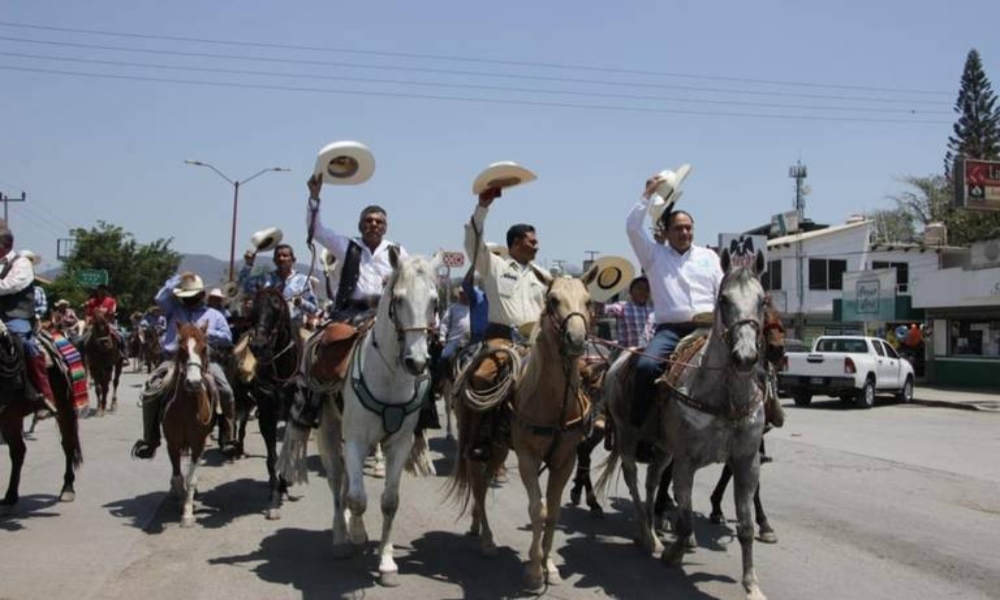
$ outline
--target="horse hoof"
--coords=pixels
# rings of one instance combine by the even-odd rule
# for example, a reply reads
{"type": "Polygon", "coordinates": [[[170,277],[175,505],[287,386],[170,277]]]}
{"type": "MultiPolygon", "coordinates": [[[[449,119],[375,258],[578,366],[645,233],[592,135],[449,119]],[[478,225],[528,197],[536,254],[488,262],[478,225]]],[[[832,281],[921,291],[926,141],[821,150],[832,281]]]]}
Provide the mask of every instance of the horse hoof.
{"type": "Polygon", "coordinates": [[[372,470],[372,477],[382,479],[386,476],[385,466],[381,463],[377,463],[372,470]]]}
{"type": "Polygon", "coordinates": [[[720,512],[713,511],[710,515],[710,522],[713,524],[725,524],[725,519],[724,515],[720,510],[720,512]]]}
{"type": "Polygon", "coordinates": [[[195,519],[193,515],[189,517],[183,517],[180,523],[180,527],[185,528],[192,528],[195,524],[195,519]]]}
{"type": "Polygon", "coordinates": [[[352,544],[346,543],[339,544],[334,544],[332,554],[334,559],[347,559],[352,557],[355,552],[355,548],[352,544]]]}
{"type": "Polygon", "coordinates": [[[685,553],[684,548],[675,543],[663,552],[660,559],[667,565],[673,567],[680,567],[685,553]]]}
{"type": "Polygon", "coordinates": [[[557,586],[563,583],[563,580],[558,570],[554,565],[550,565],[546,570],[545,577],[546,584],[552,586],[557,586]]]}
{"type": "Polygon", "coordinates": [[[767,544],[776,544],[778,541],[776,534],[773,530],[768,531],[761,531],[757,539],[759,542],[767,544]]]}
{"type": "Polygon", "coordinates": [[[604,513],[603,508],[596,502],[590,505],[590,516],[594,518],[604,518],[604,513]]]}
{"type": "Polygon", "coordinates": [[[697,543],[695,537],[692,535],[688,536],[684,543],[685,550],[688,552],[693,552],[697,547],[697,543]]]}
{"type": "Polygon", "coordinates": [[[266,519],[272,521],[281,519],[280,509],[271,508],[266,511],[266,519]]]}
{"type": "Polygon", "coordinates": [[[531,575],[526,574],[524,578],[524,586],[527,591],[531,593],[539,593],[544,590],[544,580],[540,575],[536,577],[531,575]]]}
{"type": "Polygon", "coordinates": [[[573,506],[578,506],[581,500],[581,489],[574,487],[570,493],[570,504],[573,506]]]}
{"type": "Polygon", "coordinates": [[[379,577],[379,584],[384,587],[398,587],[400,583],[398,575],[398,571],[390,571],[388,572],[380,572],[379,577]]]}
{"type": "Polygon", "coordinates": [[[75,492],[71,490],[65,490],[60,494],[59,501],[62,502],[66,502],[66,503],[75,501],[75,492]]]}

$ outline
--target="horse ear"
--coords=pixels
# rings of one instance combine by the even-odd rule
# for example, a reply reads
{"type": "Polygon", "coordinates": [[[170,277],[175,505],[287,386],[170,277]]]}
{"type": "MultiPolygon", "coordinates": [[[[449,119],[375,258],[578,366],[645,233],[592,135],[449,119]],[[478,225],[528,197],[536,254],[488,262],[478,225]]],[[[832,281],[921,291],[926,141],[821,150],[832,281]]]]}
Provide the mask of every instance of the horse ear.
{"type": "Polygon", "coordinates": [[[399,248],[394,245],[390,245],[389,250],[389,254],[390,264],[393,269],[397,269],[399,261],[399,248]]]}
{"type": "Polygon", "coordinates": [[[728,249],[723,249],[721,254],[720,259],[721,266],[723,273],[727,273],[731,266],[731,258],[730,253],[728,249]]]}
{"type": "Polygon", "coordinates": [[[763,273],[765,268],[765,260],[764,255],[762,250],[757,250],[754,265],[754,269],[755,275],[759,275],[763,273]]]}
{"type": "Polygon", "coordinates": [[[597,277],[600,271],[599,266],[595,264],[581,277],[581,281],[585,287],[588,287],[597,277]]]}
{"type": "Polygon", "coordinates": [[[529,264],[533,272],[538,279],[547,286],[551,286],[553,279],[552,275],[548,272],[538,267],[535,263],[531,262],[529,264]]]}
{"type": "Polygon", "coordinates": [[[439,267],[443,266],[443,250],[439,250],[430,258],[430,267],[432,272],[436,273],[439,267]]]}

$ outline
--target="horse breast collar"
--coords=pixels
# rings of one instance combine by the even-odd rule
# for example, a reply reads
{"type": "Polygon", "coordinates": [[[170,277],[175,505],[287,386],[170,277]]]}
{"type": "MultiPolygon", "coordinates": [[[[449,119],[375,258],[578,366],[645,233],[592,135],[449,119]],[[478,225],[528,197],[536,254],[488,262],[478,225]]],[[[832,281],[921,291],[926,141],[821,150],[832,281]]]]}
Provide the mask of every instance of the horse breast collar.
{"type": "MultiPolygon", "coordinates": [[[[417,410],[422,406],[430,381],[429,375],[418,376],[415,381],[413,394],[409,400],[402,404],[386,404],[377,399],[371,392],[364,381],[361,349],[364,344],[359,342],[354,345],[353,354],[350,361],[350,380],[352,388],[363,407],[381,417],[383,429],[386,434],[391,435],[399,431],[405,418],[417,410]]],[[[366,335],[372,335],[371,330],[366,335]]]]}

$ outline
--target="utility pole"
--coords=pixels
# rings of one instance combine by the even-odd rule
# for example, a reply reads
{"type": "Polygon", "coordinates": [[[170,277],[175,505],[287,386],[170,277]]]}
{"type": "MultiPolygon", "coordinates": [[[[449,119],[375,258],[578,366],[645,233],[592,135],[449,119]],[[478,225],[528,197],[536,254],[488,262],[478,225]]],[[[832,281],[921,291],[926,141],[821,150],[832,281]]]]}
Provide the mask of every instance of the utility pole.
{"type": "MultiPolygon", "coordinates": [[[[797,282],[797,307],[795,323],[795,328],[798,339],[804,340],[804,260],[803,245],[801,239],[796,244],[797,282]]],[[[805,203],[803,182],[807,176],[807,167],[801,164],[801,160],[789,168],[789,177],[794,178],[796,182],[795,208],[800,232],[804,219],[805,203]]]]}
{"type": "Polygon", "coordinates": [[[4,226],[9,228],[8,207],[9,202],[26,202],[26,192],[22,191],[20,198],[9,196],[0,192],[0,199],[3,203],[4,210],[3,211],[3,216],[4,226]]]}
{"type": "Polygon", "coordinates": [[[590,269],[594,262],[595,256],[600,253],[599,251],[585,250],[584,253],[590,256],[584,261],[583,266],[583,272],[586,273],[590,269]]]}

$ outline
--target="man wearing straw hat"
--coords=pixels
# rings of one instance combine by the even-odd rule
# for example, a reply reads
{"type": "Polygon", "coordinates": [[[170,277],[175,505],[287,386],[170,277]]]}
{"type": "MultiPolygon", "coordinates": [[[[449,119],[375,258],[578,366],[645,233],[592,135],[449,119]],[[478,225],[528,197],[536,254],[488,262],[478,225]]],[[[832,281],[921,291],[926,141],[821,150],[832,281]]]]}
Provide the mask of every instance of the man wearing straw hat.
{"type": "MultiPolygon", "coordinates": [[[[167,325],[162,344],[164,361],[150,379],[150,383],[156,381],[158,375],[166,372],[173,355],[177,349],[178,324],[189,323],[207,326],[207,338],[210,349],[223,350],[230,348],[233,344],[231,331],[225,317],[218,311],[205,304],[206,295],[202,279],[191,271],[169,278],[156,295],[156,302],[165,315],[167,325]]],[[[164,393],[150,393],[150,386],[147,382],[147,389],[142,396],[143,420],[143,439],[136,441],[131,453],[135,458],[152,459],[160,442],[160,423],[164,393]]],[[[223,430],[229,435],[235,430],[235,411],[233,391],[221,366],[215,361],[210,360],[207,369],[216,384],[227,425],[223,430]]],[[[223,452],[229,454],[235,450],[232,439],[222,440],[223,452]]]]}
{"type": "Polygon", "coordinates": [[[248,250],[244,257],[245,263],[238,276],[238,285],[247,297],[253,298],[260,289],[272,288],[279,290],[288,303],[293,324],[297,327],[302,327],[307,315],[315,315],[318,311],[318,303],[310,281],[307,275],[294,270],[296,259],[292,246],[286,244],[279,244],[274,247],[273,259],[276,269],[251,277],[251,272],[256,258],[257,250],[248,250]]]}

